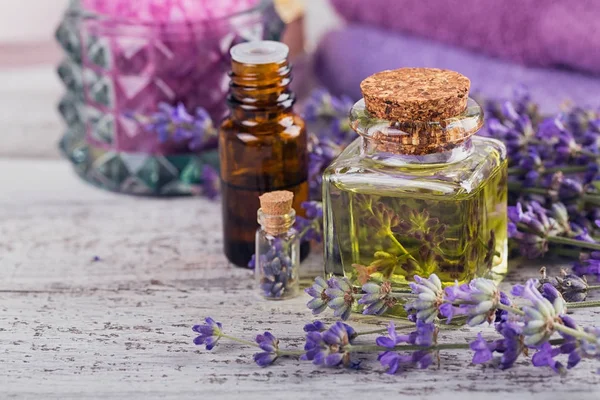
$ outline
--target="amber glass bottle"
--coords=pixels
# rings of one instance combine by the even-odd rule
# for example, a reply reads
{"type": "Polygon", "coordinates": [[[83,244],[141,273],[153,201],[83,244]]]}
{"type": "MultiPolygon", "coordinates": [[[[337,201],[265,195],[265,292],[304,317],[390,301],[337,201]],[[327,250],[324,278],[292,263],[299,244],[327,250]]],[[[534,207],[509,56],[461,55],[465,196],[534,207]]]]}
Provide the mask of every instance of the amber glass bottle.
{"type": "MultiPolygon", "coordinates": [[[[238,266],[246,266],[255,252],[255,234],[258,227],[256,212],[260,208],[259,196],[264,193],[279,190],[287,190],[294,193],[293,207],[299,215],[304,215],[300,204],[308,200],[307,167],[307,141],[304,121],[293,110],[294,96],[289,87],[291,80],[291,68],[287,61],[288,49],[283,43],[268,41],[259,41],[236,45],[231,49],[232,67],[230,89],[228,100],[230,114],[222,123],[219,135],[219,146],[222,187],[222,205],[224,232],[224,250],[229,261],[238,266]]],[[[308,243],[301,248],[301,257],[308,253],[308,243]]]]}

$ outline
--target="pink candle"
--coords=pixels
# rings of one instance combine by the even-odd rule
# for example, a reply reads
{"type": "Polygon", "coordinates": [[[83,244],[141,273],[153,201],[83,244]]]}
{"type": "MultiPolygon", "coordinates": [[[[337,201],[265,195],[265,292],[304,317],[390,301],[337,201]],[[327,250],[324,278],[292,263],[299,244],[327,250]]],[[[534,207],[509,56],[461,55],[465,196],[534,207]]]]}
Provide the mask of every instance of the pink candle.
{"type": "Polygon", "coordinates": [[[218,123],[225,110],[225,95],[228,83],[228,51],[233,43],[248,39],[248,32],[256,32],[260,35],[263,22],[261,12],[249,13],[237,18],[226,18],[258,6],[259,0],[83,0],[82,5],[85,11],[100,17],[84,19],[81,26],[85,98],[88,121],[86,135],[89,144],[102,149],[135,153],[162,154],[188,153],[187,143],[169,141],[160,143],[157,133],[148,131],[143,124],[131,118],[130,114],[149,115],[155,112],[160,101],[175,104],[182,102],[191,111],[198,107],[204,107],[218,123]]]}

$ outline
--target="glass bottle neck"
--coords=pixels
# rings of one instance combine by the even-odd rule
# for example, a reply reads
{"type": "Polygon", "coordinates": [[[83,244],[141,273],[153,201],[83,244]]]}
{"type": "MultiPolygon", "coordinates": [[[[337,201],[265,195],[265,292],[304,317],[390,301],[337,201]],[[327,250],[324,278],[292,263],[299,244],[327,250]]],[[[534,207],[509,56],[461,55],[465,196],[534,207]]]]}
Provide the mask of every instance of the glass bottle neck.
{"type": "Polygon", "coordinates": [[[435,153],[420,155],[398,153],[382,147],[380,142],[374,139],[363,136],[360,136],[361,141],[360,152],[362,157],[385,164],[395,166],[418,165],[441,164],[449,164],[461,161],[468,157],[473,151],[473,144],[471,138],[461,143],[435,153]]]}
{"type": "Polygon", "coordinates": [[[289,87],[291,80],[291,67],[285,59],[279,62],[264,64],[248,64],[232,61],[232,71],[230,75],[231,80],[228,101],[232,117],[241,120],[253,118],[268,119],[274,119],[283,114],[291,112],[295,100],[295,96],[289,87]]]}

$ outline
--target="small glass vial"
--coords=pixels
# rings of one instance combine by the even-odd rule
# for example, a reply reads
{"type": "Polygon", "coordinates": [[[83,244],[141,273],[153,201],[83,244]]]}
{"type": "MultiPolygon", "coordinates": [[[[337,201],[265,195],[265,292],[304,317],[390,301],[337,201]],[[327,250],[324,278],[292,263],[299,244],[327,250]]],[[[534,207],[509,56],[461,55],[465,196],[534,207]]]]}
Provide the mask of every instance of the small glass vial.
{"type": "Polygon", "coordinates": [[[258,287],[262,296],[267,299],[277,300],[295,297],[299,291],[300,241],[296,231],[293,227],[295,220],[295,211],[292,207],[294,195],[291,191],[276,191],[260,195],[260,203],[261,207],[258,211],[258,222],[260,226],[256,233],[255,273],[258,287]]]}
{"type": "MultiPolygon", "coordinates": [[[[293,207],[299,215],[305,215],[300,203],[308,200],[308,166],[307,137],[304,120],[292,110],[296,98],[289,87],[291,80],[291,67],[287,61],[288,47],[282,43],[270,41],[255,41],[236,45],[231,49],[232,69],[229,95],[227,99],[230,111],[229,115],[222,123],[219,134],[219,146],[224,237],[224,251],[230,262],[238,266],[246,267],[255,251],[255,232],[258,227],[254,215],[259,206],[258,197],[263,193],[281,190],[288,190],[294,193],[293,207]]],[[[309,243],[302,243],[302,256],[309,255],[309,243]]]]}
{"type": "MultiPolygon", "coordinates": [[[[499,280],[507,273],[507,172],[506,149],[500,141],[473,135],[483,126],[483,111],[477,103],[468,97],[470,81],[462,75],[453,71],[419,68],[406,68],[374,74],[361,83],[363,98],[351,109],[351,125],[360,136],[325,170],[323,182],[325,249],[326,273],[347,276],[357,287],[369,281],[387,281],[400,286],[408,284],[416,274],[426,277],[433,273],[437,274],[444,284],[463,282],[481,276],[499,280]]],[[[402,314],[401,307],[392,313],[402,314]]]]}

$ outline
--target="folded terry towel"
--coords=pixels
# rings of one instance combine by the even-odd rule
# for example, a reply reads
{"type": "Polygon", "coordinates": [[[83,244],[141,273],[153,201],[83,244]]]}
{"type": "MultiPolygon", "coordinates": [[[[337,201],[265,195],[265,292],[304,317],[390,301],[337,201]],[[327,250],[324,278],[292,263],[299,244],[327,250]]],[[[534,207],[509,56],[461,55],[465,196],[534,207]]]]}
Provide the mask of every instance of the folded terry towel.
{"type": "Polygon", "coordinates": [[[360,23],[436,40],[533,66],[564,66],[600,74],[600,1],[596,0],[371,0],[330,0],[340,15],[350,22],[360,23]]]}
{"type": "Polygon", "coordinates": [[[339,30],[328,33],[322,40],[315,55],[315,71],[320,81],[335,94],[346,94],[355,99],[361,98],[359,85],[362,79],[378,71],[403,67],[435,67],[455,70],[469,77],[472,82],[472,91],[486,98],[503,98],[510,97],[513,90],[521,83],[530,89],[533,99],[539,103],[543,112],[555,112],[565,100],[570,100],[581,106],[598,106],[600,102],[600,79],[588,75],[560,70],[531,68],[444,45],[436,42],[362,26],[349,26],[339,30]]]}

